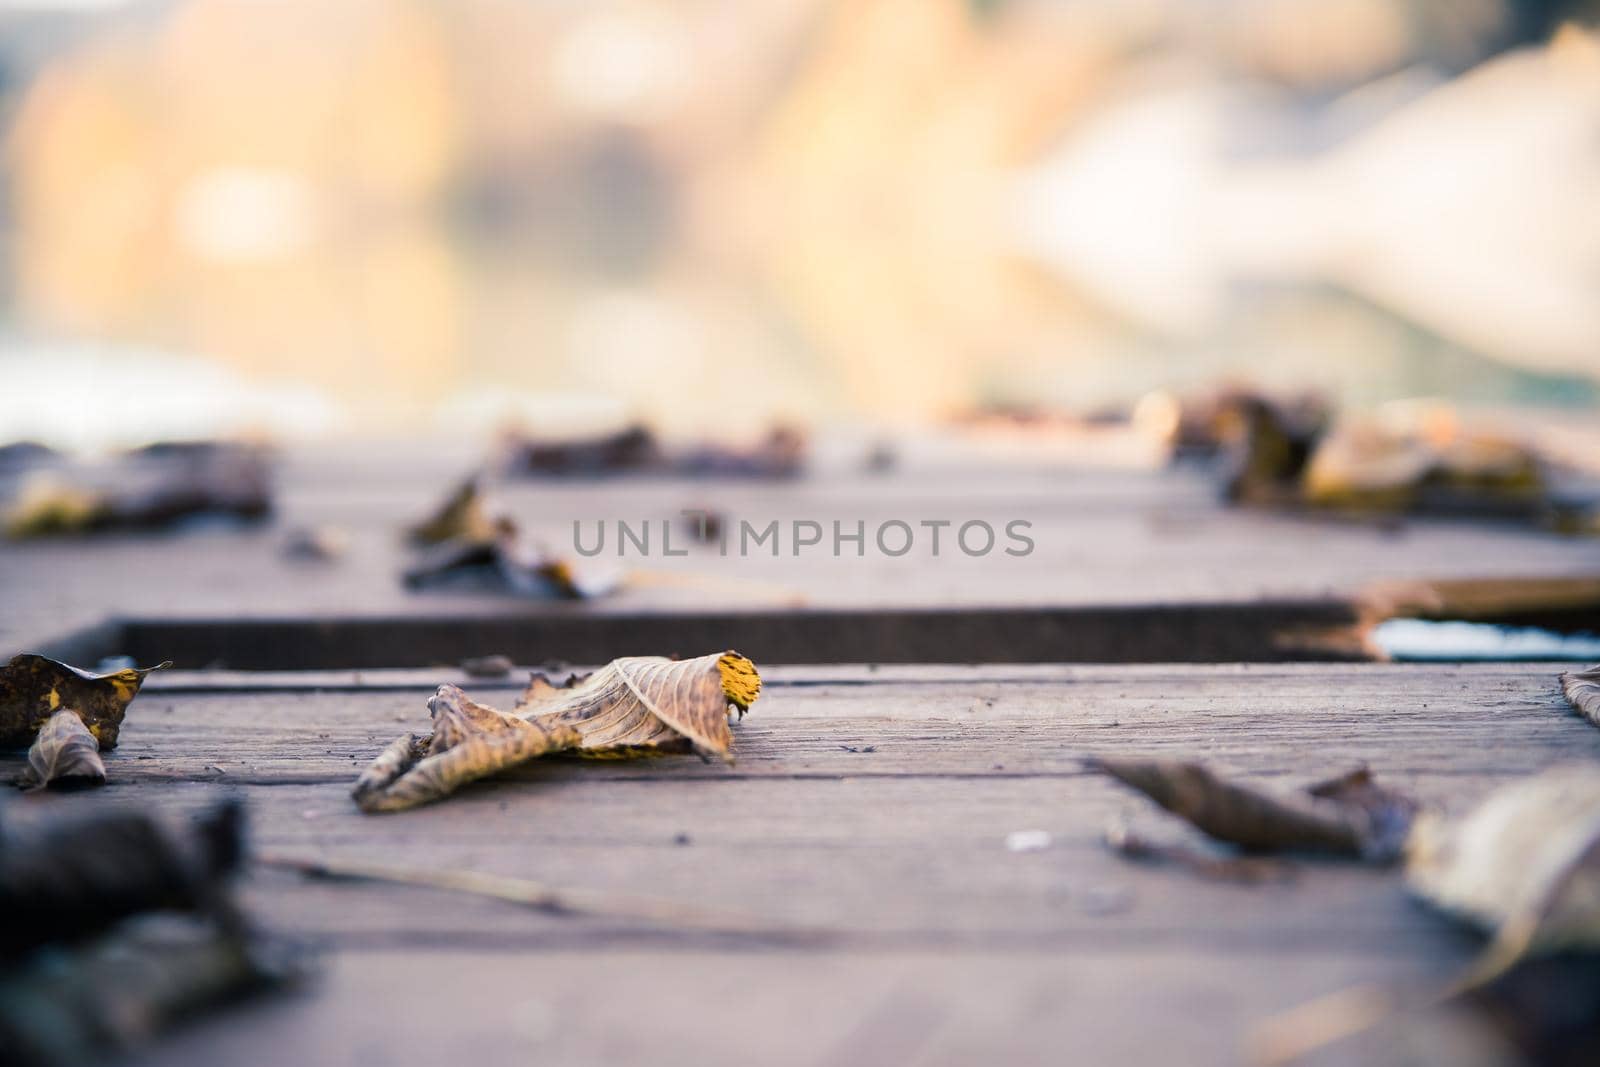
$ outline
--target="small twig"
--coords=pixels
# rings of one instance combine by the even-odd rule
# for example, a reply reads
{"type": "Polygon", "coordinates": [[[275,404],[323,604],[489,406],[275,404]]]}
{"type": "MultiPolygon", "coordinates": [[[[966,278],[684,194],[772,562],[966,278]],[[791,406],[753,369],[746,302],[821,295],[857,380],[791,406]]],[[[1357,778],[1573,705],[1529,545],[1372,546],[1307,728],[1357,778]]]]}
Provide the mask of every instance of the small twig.
{"type": "Polygon", "coordinates": [[[529,879],[462,870],[441,870],[356,861],[302,858],[264,852],[254,859],[261,866],[292,871],[309,878],[378,882],[463,893],[502,901],[555,915],[579,914],[642,920],[676,929],[769,936],[786,940],[822,940],[830,931],[814,928],[780,925],[757,917],[701,910],[668,899],[588,889],[557,887],[529,879]]]}

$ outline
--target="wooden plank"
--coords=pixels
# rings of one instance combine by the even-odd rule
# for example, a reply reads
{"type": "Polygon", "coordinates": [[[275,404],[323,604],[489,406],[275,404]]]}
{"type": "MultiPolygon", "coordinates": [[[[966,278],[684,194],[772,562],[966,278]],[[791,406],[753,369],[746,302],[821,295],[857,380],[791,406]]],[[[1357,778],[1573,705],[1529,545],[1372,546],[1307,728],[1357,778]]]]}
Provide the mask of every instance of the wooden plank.
{"type": "MultiPolygon", "coordinates": [[[[1116,953],[934,953],[756,954],[735,952],[559,951],[536,955],[458,951],[345,953],[331,959],[328,974],[309,991],[213,1019],[133,1062],[164,1067],[298,1063],[547,1063],[580,1064],[696,1063],[716,1067],[827,1067],[911,1063],[936,1067],[973,1064],[1237,1064],[1245,1059],[1244,1035],[1253,1022],[1331,989],[1369,980],[1416,984],[1444,977],[1436,964],[1399,954],[1385,958],[1335,949],[1312,960],[1256,951],[1219,953],[1202,961],[1183,951],[1155,948],[1116,953]]],[[[1343,1048],[1316,1064],[1389,1062],[1368,1044],[1343,1048]]]]}
{"type": "MultiPolygon", "coordinates": [[[[1055,679],[918,681],[916,669],[903,668],[877,683],[864,668],[847,668],[833,681],[774,670],[765,695],[736,730],[737,767],[729,768],[688,758],[596,763],[570,759],[547,760],[512,776],[541,783],[596,779],[726,780],[744,777],[792,777],[1076,775],[1083,756],[1131,751],[1235,761],[1257,773],[1316,773],[1331,763],[1365,761],[1384,774],[1462,777],[1523,773],[1561,755],[1600,754],[1600,734],[1570,714],[1554,683],[1559,664],[1452,666],[1380,665],[1240,667],[1083,667],[1055,679]]],[[[190,779],[262,784],[348,782],[382,745],[402,732],[427,730],[426,687],[409,692],[150,692],[134,705],[111,765],[115,779],[126,782],[190,779]]],[[[503,685],[484,688],[485,701],[510,706],[516,690],[503,685]]],[[[960,678],[962,672],[945,669],[935,676],[960,678]]]]}
{"type": "Polygon", "coordinates": [[[1324,521],[1227,509],[1216,502],[1211,484],[1198,471],[1106,472],[1003,469],[884,478],[842,472],[776,485],[671,481],[616,481],[508,486],[499,495],[532,535],[570,555],[573,521],[672,520],[686,507],[710,506],[760,526],[771,520],[861,523],[983,520],[1000,529],[1013,518],[1031,522],[1036,549],[1027,557],[967,557],[945,541],[937,558],[925,538],[903,557],[783,551],[724,557],[704,547],[678,558],[658,554],[611,560],[637,577],[615,597],[578,605],[461,592],[409,593],[398,578],[412,557],[398,535],[448,488],[450,475],[427,466],[343,466],[324,453],[292,462],[284,474],[277,520],[249,530],[0,545],[0,586],[9,594],[0,625],[0,651],[34,646],[118,617],[308,619],[353,615],[372,619],[445,617],[582,619],[659,614],[862,610],[1084,608],[1296,601],[1346,597],[1374,581],[1427,578],[1578,576],[1600,569],[1597,543],[1512,526],[1430,520],[1383,524],[1324,521]],[[279,551],[289,526],[332,523],[350,532],[351,552],[336,564],[316,565],[287,561],[279,551]]]}
{"type": "MultiPolygon", "coordinates": [[[[1196,842],[1195,836],[1104,778],[1080,770],[1083,755],[1124,752],[1203,757],[1283,788],[1360,760],[1437,807],[1462,808],[1507,778],[1568,759],[1600,758],[1600,732],[1565,709],[1550,665],[1464,665],[817,667],[776,668],[738,735],[739,764],[730,770],[685,757],[625,763],[554,760],[465,790],[445,803],[394,816],[361,816],[346,794],[356,771],[394,732],[424,725],[425,672],[377,677],[392,688],[362,692],[341,674],[272,679],[258,692],[244,675],[170,677],[135,701],[103,790],[13,802],[8,820],[109,805],[156,808],[178,819],[226,795],[245,800],[259,852],[518,876],[571,888],[650,896],[727,918],[734,932],[683,928],[619,914],[554,915],[460,894],[375,883],[309,881],[287,871],[255,869],[242,882],[243,899],[267,927],[324,947],[329,973],[308,992],[224,1016],[161,1047],[152,1062],[430,1062],[444,1054],[607,1063],[688,1058],[704,1063],[965,1062],[977,1052],[1015,1062],[1059,1062],[1061,1056],[1207,1064],[1237,1062],[1250,1024],[1311,997],[1362,982],[1436,982],[1470,959],[1476,940],[1411,900],[1394,872],[1346,864],[1296,863],[1288,880],[1249,887],[1205,881],[1181,870],[1126,863],[1099,844],[1105,824],[1126,819],[1156,838],[1196,842]],[[1045,830],[1052,840],[1041,852],[1006,848],[1012,830],[1045,830]]],[[[1330,1062],[1385,1060],[1359,1043],[1330,1062]]]]}

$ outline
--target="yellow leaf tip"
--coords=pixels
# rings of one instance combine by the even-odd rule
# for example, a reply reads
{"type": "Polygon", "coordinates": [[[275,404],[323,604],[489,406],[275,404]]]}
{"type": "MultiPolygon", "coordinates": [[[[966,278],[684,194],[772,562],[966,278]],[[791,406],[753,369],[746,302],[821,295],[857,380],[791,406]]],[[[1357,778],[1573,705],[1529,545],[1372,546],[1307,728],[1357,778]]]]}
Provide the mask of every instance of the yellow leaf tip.
{"type": "Polygon", "coordinates": [[[744,713],[759,696],[761,687],[760,676],[753,662],[735,651],[729,650],[721,655],[717,663],[724,693],[728,701],[744,713]]]}

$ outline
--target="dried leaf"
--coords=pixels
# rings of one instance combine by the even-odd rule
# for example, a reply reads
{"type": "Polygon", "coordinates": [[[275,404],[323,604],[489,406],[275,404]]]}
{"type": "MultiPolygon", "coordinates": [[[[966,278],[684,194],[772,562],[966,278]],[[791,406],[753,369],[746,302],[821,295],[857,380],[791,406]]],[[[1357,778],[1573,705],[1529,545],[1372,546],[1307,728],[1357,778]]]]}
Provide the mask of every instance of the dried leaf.
{"type": "Polygon", "coordinates": [[[731,704],[742,713],[759,694],[760,680],[752,662],[731,651],[679,662],[657,657],[622,658],[560,690],[541,675],[535,677],[512,715],[473,702],[454,686],[441,686],[428,705],[435,729],[428,738],[406,735],[392,742],[360,776],[352,793],[365,812],[397,811],[442,798],[466,782],[485,777],[547,753],[575,748],[588,755],[632,755],[690,749],[728,759],[731,742],[726,710],[731,704]]]}
{"type": "Polygon", "coordinates": [[[43,725],[58,710],[69,707],[77,713],[103,750],[115,747],[119,729],[127,708],[150,672],[172,666],[169,661],[150,668],[129,668],[98,676],[36,654],[25,653],[14,656],[0,672],[0,749],[29,746],[43,725]]]}
{"type": "Polygon", "coordinates": [[[414,544],[425,546],[437,545],[457,539],[472,542],[492,541],[496,533],[496,524],[487,515],[479,479],[475,476],[464,480],[451,494],[432,516],[408,529],[408,539],[414,544]]]}
{"type": "Polygon", "coordinates": [[[1562,691],[1575,710],[1596,725],[1600,727],[1600,664],[1580,672],[1565,672],[1560,677],[1562,691]]]}
{"type": "Polygon", "coordinates": [[[583,753],[593,755],[662,748],[679,748],[682,740],[703,756],[716,756],[730,761],[731,734],[725,708],[732,705],[741,717],[759,695],[760,679],[753,662],[733,651],[680,662],[654,656],[621,658],[588,676],[568,681],[568,688],[558,689],[536,674],[516,706],[517,713],[534,716],[536,722],[569,724],[580,732],[583,753]]]}
{"type": "Polygon", "coordinates": [[[1313,505],[1362,511],[1406,511],[1439,514],[1500,515],[1530,517],[1541,511],[1546,499],[1546,477],[1539,456],[1521,444],[1459,426],[1452,412],[1434,412],[1418,425],[1392,425],[1394,420],[1342,425],[1322,439],[1306,468],[1302,487],[1305,500],[1313,505]]]}
{"type": "Polygon", "coordinates": [[[265,518],[272,510],[269,456],[259,447],[228,442],[175,442],[149,446],[122,456],[108,469],[75,470],[69,479],[57,471],[31,480],[5,516],[5,535],[15,539],[121,530],[160,529],[197,516],[220,516],[249,521],[265,518]]]}
{"type": "Polygon", "coordinates": [[[807,435],[794,426],[779,425],[774,427],[755,445],[742,449],[713,444],[703,445],[685,454],[673,464],[675,474],[694,477],[737,477],[771,479],[786,479],[798,476],[802,471],[808,446],[807,435]]]}
{"type": "Polygon", "coordinates": [[[31,790],[57,784],[103,784],[106,776],[97,741],[75,711],[64,707],[49,718],[39,732],[28,754],[29,767],[22,774],[19,784],[31,790]]]}
{"type": "Polygon", "coordinates": [[[645,426],[634,426],[605,436],[568,440],[547,440],[511,435],[501,445],[500,469],[510,475],[552,475],[588,477],[617,473],[658,473],[689,477],[731,477],[785,479],[800,474],[808,447],[807,435],[799,428],[777,424],[761,440],[740,448],[719,443],[703,443],[669,455],[645,426]]]}
{"type": "Polygon", "coordinates": [[[1328,414],[1326,404],[1312,395],[1284,402],[1246,391],[1235,391],[1218,398],[1214,418],[1221,445],[1224,495],[1230,501],[1249,504],[1282,504],[1290,502],[1317,442],[1325,430],[1328,414]]]}
{"type": "Polygon", "coordinates": [[[1361,858],[1383,864],[1397,859],[1417,807],[1412,798],[1377,785],[1365,767],[1308,788],[1303,793],[1276,796],[1224,780],[1201,764],[1183,761],[1096,759],[1089,764],[1134,788],[1214,838],[1253,851],[1313,851],[1361,858]]]}
{"type": "Polygon", "coordinates": [[[466,587],[533,596],[591,599],[610,594],[621,584],[621,573],[607,567],[582,565],[572,560],[553,558],[538,546],[523,542],[515,522],[503,517],[493,522],[494,532],[488,539],[457,538],[435,546],[421,561],[403,574],[404,585],[413,590],[466,587]]]}
{"type": "Polygon", "coordinates": [[[1600,766],[1559,767],[1500,788],[1466,816],[1456,820],[1428,812],[1418,817],[1406,845],[1406,877],[1413,890],[1434,905],[1489,932],[1489,944],[1464,974],[1444,986],[1407,992],[1358,987],[1323,997],[1258,1023],[1253,1041],[1259,1062],[1283,1064],[1366,1030],[1397,1014],[1461,1001],[1478,1007],[1535,1062],[1591,1062],[1585,1058],[1569,1059],[1577,1040],[1593,1047],[1599,1039],[1593,1005],[1600,1005],[1600,872],[1600,766]],[[1539,1053],[1552,1047],[1563,1050],[1560,1058],[1539,1053]]]}
{"type": "Polygon", "coordinates": [[[1431,902],[1488,930],[1494,940],[1477,972],[1480,977],[1501,971],[1524,955],[1568,948],[1600,949],[1600,766],[1560,767],[1495,790],[1477,809],[1458,821],[1435,816],[1419,819],[1407,848],[1407,877],[1413,888],[1431,902]]]}
{"type": "Polygon", "coordinates": [[[597,437],[563,440],[536,439],[516,434],[509,435],[503,443],[501,465],[507,473],[516,474],[590,476],[616,472],[649,470],[659,467],[664,459],[652,433],[644,426],[632,426],[618,432],[597,437]]]}

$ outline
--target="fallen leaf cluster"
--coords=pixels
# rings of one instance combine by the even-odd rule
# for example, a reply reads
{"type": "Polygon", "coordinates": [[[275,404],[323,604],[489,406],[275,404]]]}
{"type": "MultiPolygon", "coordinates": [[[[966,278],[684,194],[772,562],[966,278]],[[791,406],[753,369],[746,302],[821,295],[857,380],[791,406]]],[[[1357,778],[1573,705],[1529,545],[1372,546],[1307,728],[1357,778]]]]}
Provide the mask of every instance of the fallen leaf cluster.
{"type": "Polygon", "coordinates": [[[174,442],[154,444],[122,455],[104,469],[55,469],[34,474],[6,509],[3,525],[7,538],[20,539],[119,531],[169,529],[187,520],[213,516],[242,522],[266,519],[272,512],[271,465],[267,451],[255,446],[223,442],[174,442]]]}
{"type": "Polygon", "coordinates": [[[151,668],[127,668],[105,674],[95,675],[36,654],[17,654],[0,671],[0,750],[29,746],[28,766],[19,784],[34,789],[55,785],[104,783],[105,769],[99,752],[115,748],[126,711],[150,672],[170,666],[167,662],[151,668]]]}
{"type": "Polygon", "coordinates": [[[1311,396],[1277,398],[1247,390],[1230,390],[1207,397],[1177,421],[1173,454],[1203,452],[1208,444],[1219,458],[1223,496],[1234,503],[1376,515],[1460,515],[1518,519],[1566,528],[1572,525],[1574,503],[1556,490],[1554,465],[1531,446],[1493,430],[1469,424],[1446,404],[1393,404],[1369,416],[1334,418],[1327,402],[1311,396]]]}

